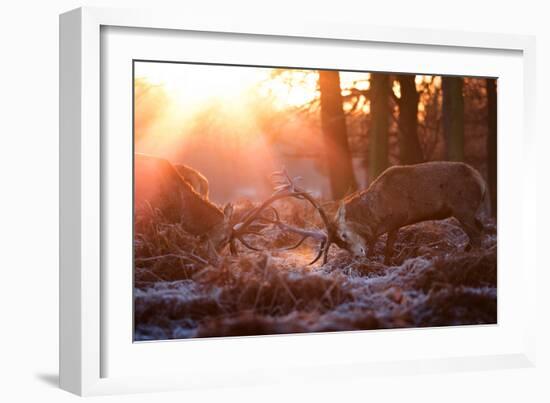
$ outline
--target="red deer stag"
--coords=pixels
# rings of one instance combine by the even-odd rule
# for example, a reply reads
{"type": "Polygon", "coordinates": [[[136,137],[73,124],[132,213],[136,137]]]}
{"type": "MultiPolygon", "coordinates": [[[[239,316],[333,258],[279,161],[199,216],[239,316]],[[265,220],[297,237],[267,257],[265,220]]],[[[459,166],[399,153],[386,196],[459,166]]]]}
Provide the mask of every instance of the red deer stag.
{"type": "Polygon", "coordinates": [[[156,210],[168,221],[174,223],[180,223],[187,232],[200,236],[206,236],[218,252],[229,242],[231,235],[231,226],[230,221],[233,210],[232,204],[227,204],[223,211],[217,206],[206,199],[200,194],[183,178],[169,161],[157,157],[136,153],[134,161],[134,172],[135,184],[134,191],[135,211],[137,215],[146,215],[151,209],[156,210]]]}
{"type": "Polygon", "coordinates": [[[329,247],[334,243],[357,256],[372,256],[376,241],[382,234],[388,234],[385,252],[385,264],[389,264],[398,230],[404,226],[428,220],[438,220],[454,216],[459,221],[469,238],[469,246],[479,246],[483,229],[483,221],[490,213],[488,189],[486,183],[478,172],[467,164],[456,162],[429,162],[422,164],[392,167],[383,172],[367,189],[353,194],[341,201],[335,220],[329,220],[321,206],[304,190],[297,188],[286,172],[277,173],[280,179],[278,192],[251,213],[245,222],[241,225],[245,227],[256,220],[275,224],[281,229],[301,234],[302,238],[295,247],[299,246],[306,238],[313,238],[320,241],[320,248],[312,264],[323,255],[323,263],[327,263],[329,247]],[[266,219],[262,214],[270,205],[273,201],[285,197],[294,197],[307,200],[318,210],[326,228],[326,233],[304,230],[292,227],[280,222],[276,210],[274,219],[266,219]]]}
{"type": "MultiPolygon", "coordinates": [[[[229,243],[232,254],[237,254],[236,241],[240,241],[246,247],[253,250],[259,250],[244,239],[248,235],[257,235],[269,223],[274,222],[262,215],[264,208],[277,199],[290,196],[279,193],[263,204],[258,212],[254,209],[245,214],[240,223],[234,223],[232,219],[233,213],[233,205],[229,202],[223,210],[202,196],[180,175],[175,167],[168,160],[148,155],[136,153],[134,160],[134,206],[136,216],[146,217],[153,211],[158,211],[168,222],[181,224],[183,229],[191,234],[204,237],[218,253],[229,243]]],[[[291,232],[293,230],[306,235],[309,231],[278,224],[291,232]]],[[[194,176],[204,178],[201,174],[195,171],[194,176]]],[[[192,168],[186,167],[187,176],[192,168]]],[[[310,236],[319,236],[314,233],[310,236]]]]}
{"type": "Polygon", "coordinates": [[[336,217],[336,237],[345,248],[357,256],[372,255],[376,240],[383,234],[388,234],[385,253],[385,264],[389,263],[398,230],[404,226],[428,220],[438,220],[454,216],[459,221],[469,238],[469,246],[479,246],[483,229],[482,220],[489,215],[489,197],[486,183],[477,171],[465,163],[441,161],[402,166],[395,166],[387,169],[365,190],[355,193],[342,201],[336,217]]]}
{"type": "MultiPolygon", "coordinates": [[[[178,172],[174,165],[165,159],[143,154],[136,153],[134,160],[134,199],[136,216],[147,216],[153,211],[158,211],[168,222],[181,224],[183,229],[190,234],[204,237],[219,253],[227,244],[231,243],[231,252],[236,253],[236,239],[251,249],[255,249],[243,238],[247,235],[257,233],[258,224],[248,225],[239,229],[232,221],[233,207],[231,203],[226,204],[223,210],[197,192],[178,172]]],[[[205,178],[201,174],[195,171],[194,177],[205,178]]],[[[188,176],[191,168],[187,167],[186,171],[188,176]]]]}

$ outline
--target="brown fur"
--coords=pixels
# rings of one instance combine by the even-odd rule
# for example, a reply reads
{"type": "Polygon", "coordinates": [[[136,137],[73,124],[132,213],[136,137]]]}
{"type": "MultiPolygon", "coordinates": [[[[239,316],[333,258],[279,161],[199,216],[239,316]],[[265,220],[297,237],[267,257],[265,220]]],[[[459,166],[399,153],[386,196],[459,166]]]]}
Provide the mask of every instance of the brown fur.
{"type": "Polygon", "coordinates": [[[187,232],[196,235],[205,235],[209,237],[217,248],[221,247],[228,239],[230,231],[229,219],[232,212],[232,207],[223,211],[200,194],[185,180],[181,176],[170,162],[162,158],[136,153],[134,162],[135,178],[134,196],[135,200],[135,214],[147,215],[148,206],[160,211],[167,221],[173,223],[180,223],[187,232]]]}
{"type": "Polygon", "coordinates": [[[373,246],[379,236],[388,233],[386,253],[386,262],[390,258],[396,234],[400,227],[428,220],[437,220],[454,216],[461,224],[468,236],[472,245],[478,246],[482,228],[482,215],[488,215],[487,204],[488,197],[487,186],[479,173],[467,164],[458,162],[429,162],[415,165],[392,167],[383,172],[367,189],[350,196],[343,201],[337,217],[338,236],[347,249],[357,254],[367,251],[372,254],[373,246]]]}

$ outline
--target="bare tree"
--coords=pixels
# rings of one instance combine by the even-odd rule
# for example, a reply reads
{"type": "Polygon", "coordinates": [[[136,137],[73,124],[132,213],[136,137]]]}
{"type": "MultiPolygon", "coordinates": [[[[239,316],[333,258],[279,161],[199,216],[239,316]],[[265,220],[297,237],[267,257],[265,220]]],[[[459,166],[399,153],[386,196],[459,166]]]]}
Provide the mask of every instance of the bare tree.
{"type": "Polygon", "coordinates": [[[335,71],[319,70],[319,77],[321,114],[321,121],[323,134],[326,159],[329,174],[332,196],[335,199],[339,199],[345,196],[349,192],[357,189],[348,142],[346,122],[342,104],[342,97],[341,93],[339,72],[335,71]]]}
{"type": "Polygon", "coordinates": [[[447,149],[447,158],[452,161],[464,161],[464,110],[463,87],[463,79],[459,77],[447,77],[442,77],[443,101],[443,125],[447,149]]]}
{"type": "Polygon", "coordinates": [[[388,142],[389,122],[391,117],[390,100],[390,94],[391,90],[389,76],[386,74],[372,73],[370,77],[371,113],[371,125],[369,133],[369,164],[368,171],[369,181],[373,180],[388,167],[388,142]]]}
{"type": "Polygon", "coordinates": [[[419,94],[416,89],[415,75],[402,74],[396,76],[400,86],[400,97],[395,99],[399,108],[398,127],[399,155],[401,164],[416,164],[424,161],[424,158],[418,136],[418,110],[419,94]]]}

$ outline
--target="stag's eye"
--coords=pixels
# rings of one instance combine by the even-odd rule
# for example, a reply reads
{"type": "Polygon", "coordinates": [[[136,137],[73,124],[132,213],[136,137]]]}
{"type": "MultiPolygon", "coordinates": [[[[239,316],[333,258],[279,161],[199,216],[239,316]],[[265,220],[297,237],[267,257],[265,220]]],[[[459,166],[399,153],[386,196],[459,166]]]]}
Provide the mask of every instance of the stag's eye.
{"type": "Polygon", "coordinates": [[[346,233],[342,233],[341,236],[342,239],[345,240],[347,239],[347,234],[346,233]]]}

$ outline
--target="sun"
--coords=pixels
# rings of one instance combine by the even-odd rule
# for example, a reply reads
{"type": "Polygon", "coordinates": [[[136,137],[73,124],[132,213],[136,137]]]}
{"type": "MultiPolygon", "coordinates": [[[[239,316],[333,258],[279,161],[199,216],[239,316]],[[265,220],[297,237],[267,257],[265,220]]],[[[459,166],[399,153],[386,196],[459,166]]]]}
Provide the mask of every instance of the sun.
{"type": "MultiPolygon", "coordinates": [[[[213,100],[225,101],[229,103],[242,102],[243,96],[248,95],[251,88],[259,96],[271,96],[275,107],[280,110],[289,107],[299,107],[307,104],[319,97],[318,80],[317,70],[280,69],[260,67],[164,62],[135,62],[135,79],[142,79],[154,86],[161,86],[175,107],[187,112],[199,109],[207,102],[213,100]]],[[[368,73],[340,72],[342,89],[353,87],[363,89],[368,88],[368,73]]]]}
{"type": "MultiPolygon", "coordinates": [[[[165,62],[147,62],[139,61],[134,64],[135,99],[134,132],[140,147],[157,147],[166,152],[191,136],[217,136],[222,141],[248,142],[252,143],[260,141],[265,123],[273,121],[287,110],[314,105],[319,98],[318,71],[310,69],[283,69],[264,67],[165,62]]],[[[342,94],[349,93],[349,88],[368,89],[368,73],[340,72],[342,94]]]]}
{"type": "Polygon", "coordinates": [[[145,80],[152,85],[162,86],[166,94],[179,108],[194,109],[201,107],[207,100],[215,99],[229,101],[236,99],[244,93],[253,85],[259,81],[265,79],[269,76],[269,69],[234,66],[209,65],[176,63],[142,62],[136,62],[134,75],[136,79],[140,78],[145,80]]]}

